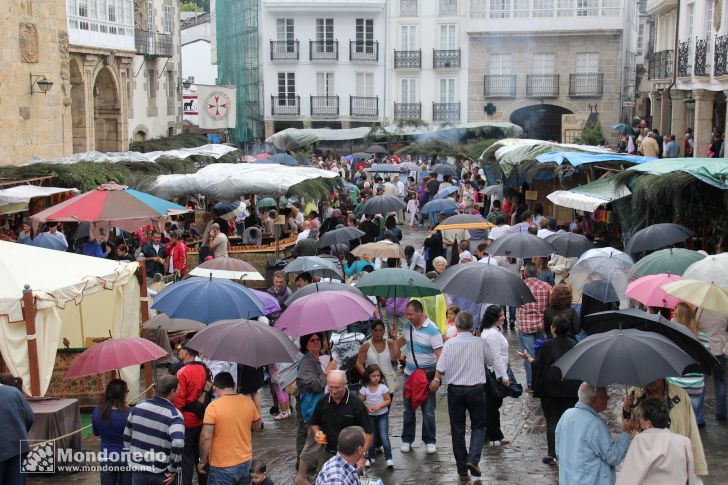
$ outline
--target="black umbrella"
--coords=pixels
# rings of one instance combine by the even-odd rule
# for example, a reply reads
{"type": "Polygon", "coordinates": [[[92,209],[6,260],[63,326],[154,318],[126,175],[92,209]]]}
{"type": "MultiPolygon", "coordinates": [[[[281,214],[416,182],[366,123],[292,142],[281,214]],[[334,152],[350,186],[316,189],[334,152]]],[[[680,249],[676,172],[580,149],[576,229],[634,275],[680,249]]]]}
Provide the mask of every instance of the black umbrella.
{"type": "Polygon", "coordinates": [[[553,246],[558,254],[564,257],[578,257],[590,249],[594,248],[593,244],[589,239],[582,235],[569,232],[558,232],[545,238],[545,241],[553,246]]]}
{"type": "Polygon", "coordinates": [[[695,235],[693,232],[681,225],[672,223],[661,223],[652,225],[645,228],[632,235],[625,247],[625,252],[629,254],[639,253],[646,251],[661,249],[674,244],[682,242],[695,235]]]}
{"type": "Polygon", "coordinates": [[[359,290],[355,287],[343,283],[335,282],[319,282],[309,284],[297,290],[289,297],[285,300],[284,304],[288,306],[297,299],[317,292],[330,291],[345,291],[353,293],[365,298],[367,297],[359,290]]]}
{"type": "Polygon", "coordinates": [[[458,177],[456,169],[451,165],[444,163],[440,163],[432,166],[429,173],[433,173],[441,175],[448,175],[452,177],[458,177]]]}
{"type": "Polygon", "coordinates": [[[371,158],[371,154],[364,152],[357,152],[352,154],[352,159],[353,161],[364,160],[368,160],[371,158]]]}
{"type": "Polygon", "coordinates": [[[512,233],[504,236],[494,241],[488,248],[488,254],[495,256],[505,256],[513,258],[527,258],[539,256],[548,256],[556,252],[555,248],[543,239],[528,233],[512,233]]]}
{"type": "Polygon", "coordinates": [[[687,353],[666,337],[660,334],[633,329],[621,330],[617,329],[587,337],[561,357],[554,365],[561,370],[562,379],[576,379],[588,382],[594,386],[606,386],[616,384],[632,385],[642,387],[658,378],[683,375],[686,368],[696,362],[687,353]]]}
{"type": "Polygon", "coordinates": [[[584,330],[590,334],[601,333],[616,329],[635,329],[643,331],[657,333],[666,337],[676,344],[703,367],[702,372],[708,372],[719,362],[685,326],[666,319],[658,314],[649,314],[640,310],[631,308],[622,310],[595,313],[587,316],[584,323],[584,330]]]}
{"type": "Polygon", "coordinates": [[[516,275],[502,267],[476,262],[453,265],[447,269],[434,280],[435,286],[444,293],[448,293],[476,303],[486,303],[513,306],[518,306],[536,301],[527,285],[516,275]]]}
{"type": "Polygon", "coordinates": [[[373,145],[366,149],[366,152],[371,153],[375,153],[386,154],[387,150],[383,147],[379,145],[373,145]]]}
{"type": "Polygon", "coordinates": [[[390,212],[395,212],[401,209],[406,209],[406,204],[401,199],[391,196],[381,195],[383,196],[376,196],[372,197],[364,204],[362,213],[367,214],[380,214],[385,215],[390,212]]]}
{"type": "Polygon", "coordinates": [[[338,244],[347,243],[352,240],[357,239],[365,235],[365,232],[353,227],[343,227],[338,229],[328,231],[318,240],[317,246],[320,248],[332,246],[338,244]]]}

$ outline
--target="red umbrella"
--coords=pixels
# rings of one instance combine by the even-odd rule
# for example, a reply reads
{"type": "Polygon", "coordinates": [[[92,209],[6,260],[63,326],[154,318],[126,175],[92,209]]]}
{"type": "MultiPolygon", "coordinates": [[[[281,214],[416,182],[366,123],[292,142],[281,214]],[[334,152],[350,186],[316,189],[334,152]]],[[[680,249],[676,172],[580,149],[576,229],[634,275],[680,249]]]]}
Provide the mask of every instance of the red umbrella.
{"type": "Polygon", "coordinates": [[[148,362],[167,355],[167,351],[149,340],[139,337],[129,337],[125,338],[112,338],[91,347],[76,358],[63,377],[70,378],[102,373],[148,362]]]}
{"type": "Polygon", "coordinates": [[[255,156],[255,158],[259,160],[262,159],[269,159],[273,156],[267,153],[261,153],[255,156]]]}

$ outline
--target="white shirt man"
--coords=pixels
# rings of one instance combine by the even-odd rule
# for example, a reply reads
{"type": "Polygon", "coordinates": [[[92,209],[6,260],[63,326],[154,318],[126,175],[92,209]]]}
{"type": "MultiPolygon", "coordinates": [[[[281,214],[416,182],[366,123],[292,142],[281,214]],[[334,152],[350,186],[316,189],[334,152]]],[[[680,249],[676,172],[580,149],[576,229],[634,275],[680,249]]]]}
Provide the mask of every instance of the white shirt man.
{"type": "Polygon", "coordinates": [[[405,185],[400,179],[397,175],[396,177],[395,175],[394,180],[396,188],[396,193],[397,197],[402,198],[406,195],[406,189],[405,185]]]}

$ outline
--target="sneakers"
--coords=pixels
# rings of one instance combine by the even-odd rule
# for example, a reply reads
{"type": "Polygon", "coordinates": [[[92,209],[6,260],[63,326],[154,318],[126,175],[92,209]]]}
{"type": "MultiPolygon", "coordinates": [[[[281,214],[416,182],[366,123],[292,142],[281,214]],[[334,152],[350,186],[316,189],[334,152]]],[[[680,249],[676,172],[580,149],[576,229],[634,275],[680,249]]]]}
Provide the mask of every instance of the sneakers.
{"type": "Polygon", "coordinates": [[[433,443],[426,445],[426,453],[428,454],[432,454],[436,453],[437,449],[435,444],[433,443]]]}
{"type": "Polygon", "coordinates": [[[400,451],[403,453],[409,453],[411,450],[411,445],[412,444],[403,442],[400,447],[400,451]]]}
{"type": "Polygon", "coordinates": [[[289,410],[282,412],[273,418],[276,420],[281,420],[286,419],[292,417],[291,411],[289,410]]]}
{"type": "Polygon", "coordinates": [[[394,463],[392,459],[388,459],[387,461],[386,459],[386,464],[387,468],[392,469],[394,468],[394,463]]]}

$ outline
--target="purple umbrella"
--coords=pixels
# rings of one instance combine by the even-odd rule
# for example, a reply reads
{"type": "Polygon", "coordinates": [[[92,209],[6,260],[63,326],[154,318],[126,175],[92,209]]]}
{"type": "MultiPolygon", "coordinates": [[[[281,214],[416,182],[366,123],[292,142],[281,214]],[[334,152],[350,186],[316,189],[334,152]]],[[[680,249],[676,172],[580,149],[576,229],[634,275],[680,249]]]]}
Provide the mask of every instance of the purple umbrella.
{"type": "Polygon", "coordinates": [[[326,292],[319,292],[299,298],[290,305],[281,315],[276,324],[277,328],[287,335],[292,336],[301,336],[322,331],[336,331],[352,323],[369,319],[373,315],[375,307],[369,300],[349,292],[341,291],[328,291],[326,292]]]}
{"type": "Polygon", "coordinates": [[[263,306],[263,310],[265,315],[282,310],[276,298],[266,292],[253,289],[249,289],[261,302],[263,306]]]}

